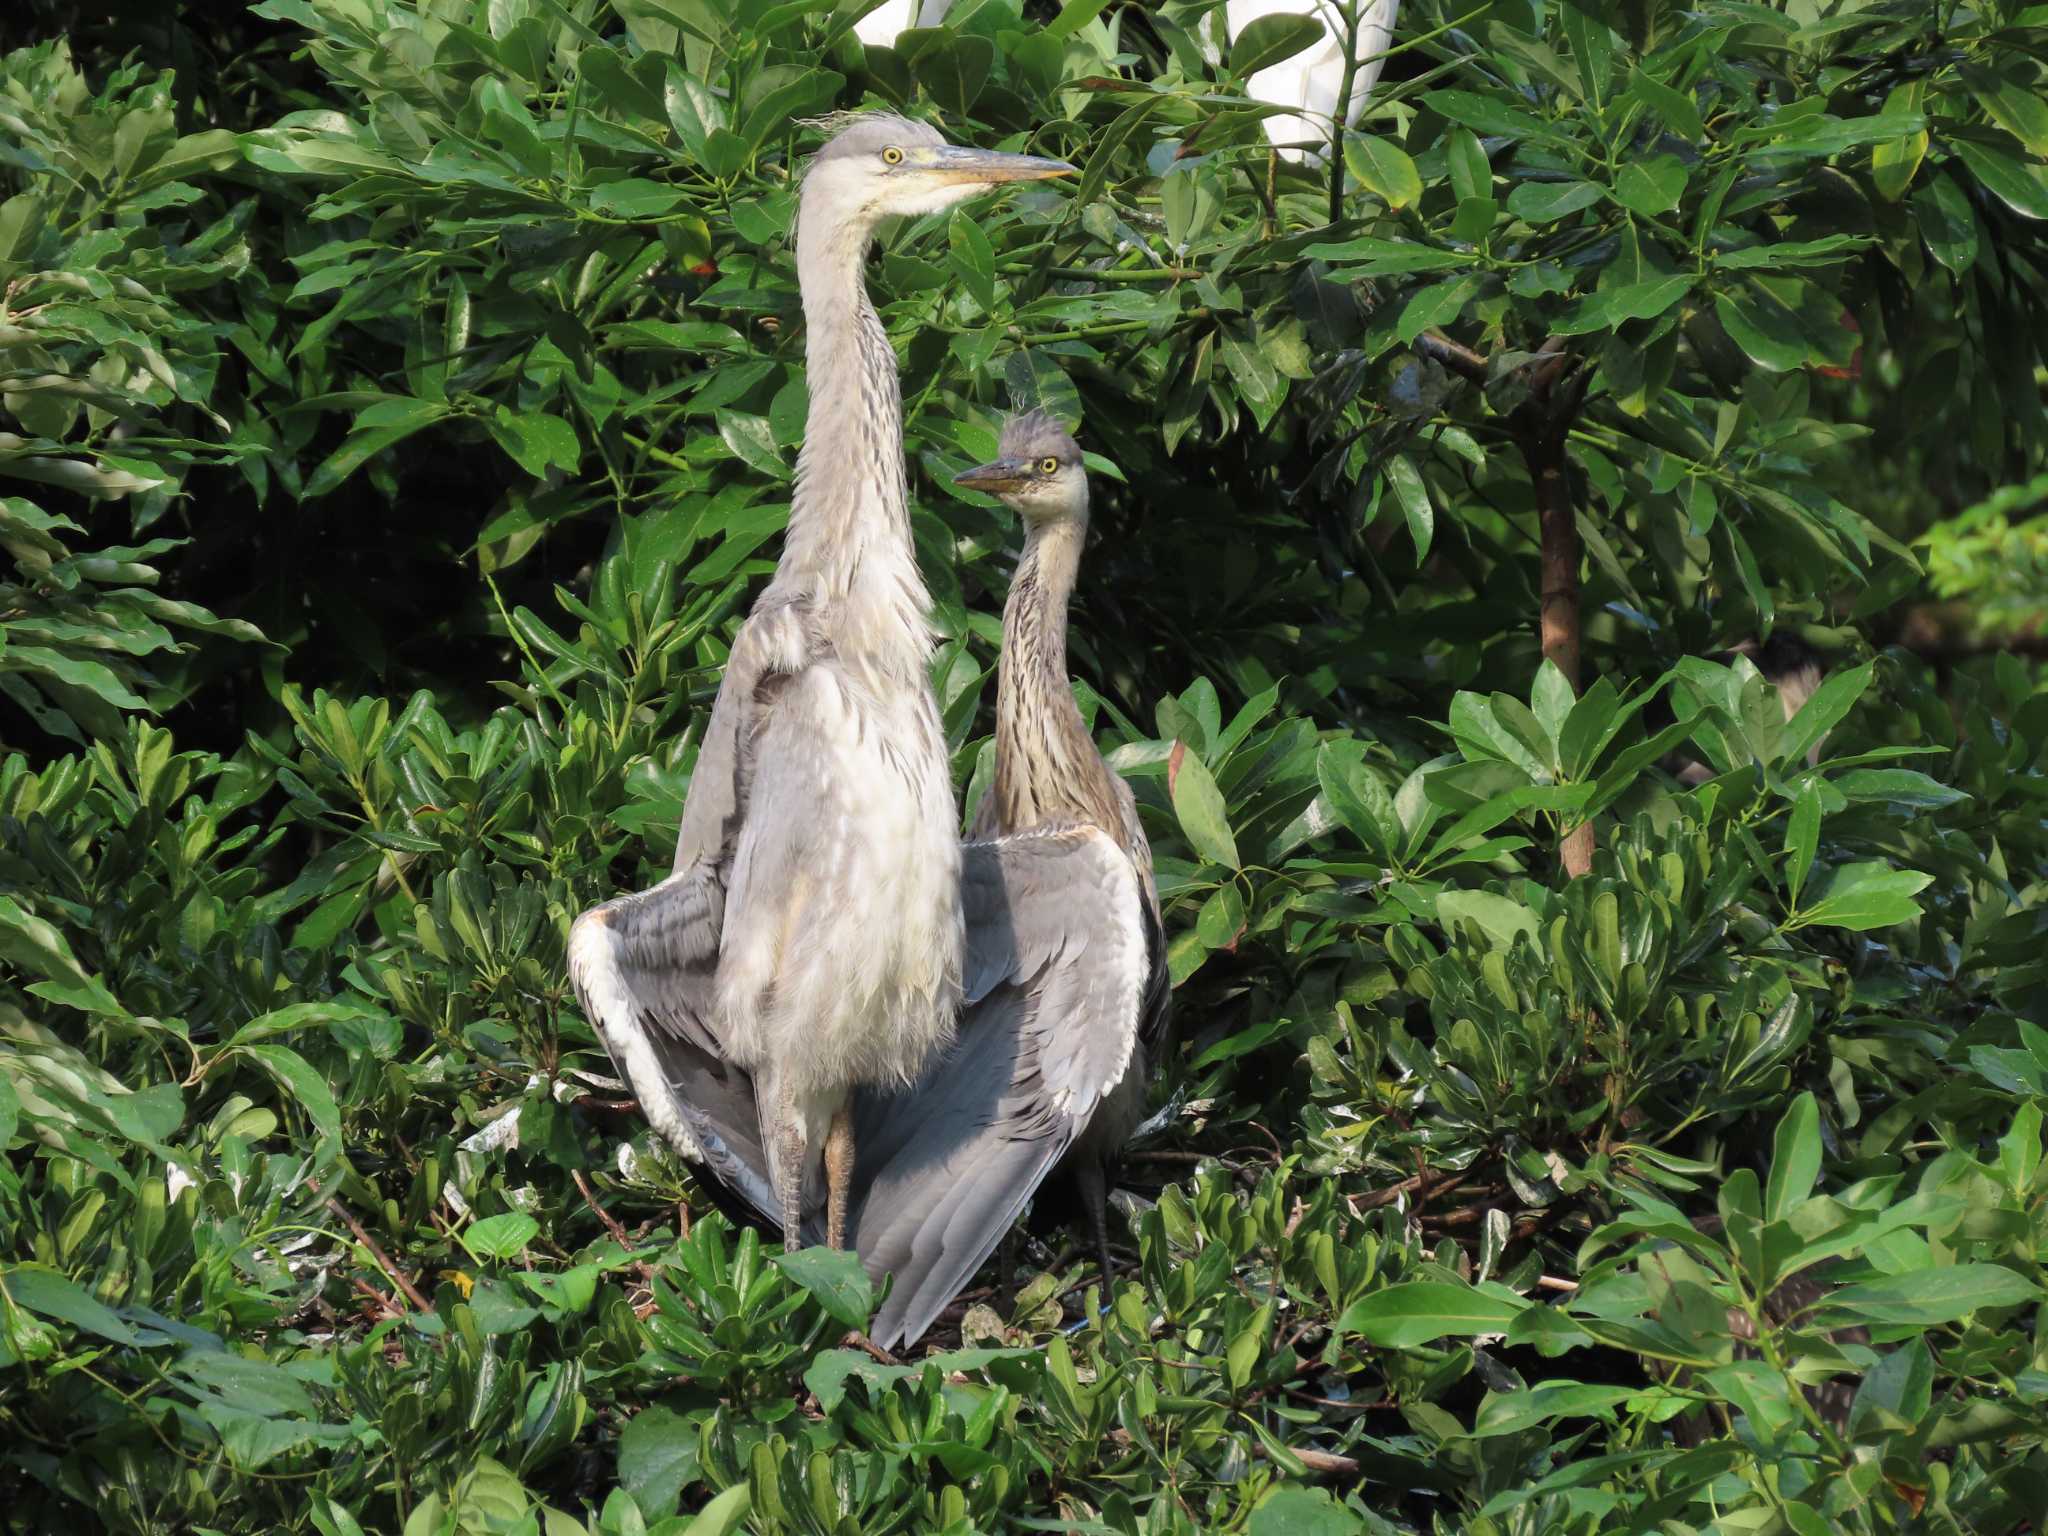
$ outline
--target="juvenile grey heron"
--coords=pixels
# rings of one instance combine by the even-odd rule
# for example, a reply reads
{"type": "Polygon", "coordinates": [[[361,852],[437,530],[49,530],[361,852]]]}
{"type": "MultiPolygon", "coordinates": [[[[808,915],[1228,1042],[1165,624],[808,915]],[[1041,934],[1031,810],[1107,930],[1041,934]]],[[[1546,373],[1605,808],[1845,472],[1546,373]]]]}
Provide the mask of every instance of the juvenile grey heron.
{"type": "Polygon", "coordinates": [[[1166,1038],[1170,993],[1151,857],[1130,789],[1099,755],[1075,703],[1066,664],[1067,611],[1088,526],[1088,487],[1081,450],[1054,418],[1034,411],[1006,424],[998,460],[955,477],[958,484],[997,496],[1023,517],[1027,542],[1006,603],[998,689],[994,778],[963,852],[962,895],[967,927],[965,1002],[957,1046],[930,1068],[908,1097],[863,1093],[859,1119],[866,1168],[855,1217],[855,1244],[871,1274],[893,1273],[896,1282],[871,1330],[883,1348],[918,1338],[992,1252],[1035,1190],[1058,1165],[1071,1174],[1087,1210],[1107,1292],[1113,1270],[1106,1225],[1107,1194],[1120,1149],[1140,1121],[1152,1065],[1166,1038]]]}
{"type": "Polygon", "coordinates": [[[850,1100],[857,1085],[907,1083],[951,1038],[961,990],[960,857],[944,737],[927,673],[934,638],[909,526],[897,360],[863,283],[864,256],[883,218],[940,210],[999,184],[1071,174],[1062,162],[947,145],[931,127],[893,116],[864,115],[842,128],[813,160],[802,183],[796,241],[811,407],[779,566],[735,639],[685,801],[673,874],[654,888],[594,907],[572,925],[568,963],[581,1004],[660,1134],[781,1222],[786,1247],[795,1248],[823,1177],[828,1242],[843,1245],[855,1149],[850,1100]]]}

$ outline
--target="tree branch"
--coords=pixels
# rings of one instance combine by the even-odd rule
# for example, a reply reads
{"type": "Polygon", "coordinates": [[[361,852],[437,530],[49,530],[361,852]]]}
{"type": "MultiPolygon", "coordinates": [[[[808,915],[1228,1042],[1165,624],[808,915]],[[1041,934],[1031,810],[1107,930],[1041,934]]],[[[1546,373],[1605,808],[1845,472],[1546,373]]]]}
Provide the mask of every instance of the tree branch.
{"type": "Polygon", "coordinates": [[[1482,386],[1487,382],[1488,361],[1478,353],[1436,332],[1424,332],[1415,343],[1417,350],[1427,357],[1471,382],[1482,386]]]}
{"type": "MultiPolygon", "coordinates": [[[[1540,565],[1539,639],[1543,656],[1557,666],[1577,693],[1579,684],[1582,624],[1579,579],[1582,552],[1565,446],[1590,381],[1590,371],[1567,349],[1564,338],[1552,334],[1536,349],[1537,360],[1529,365],[1527,399],[1504,418],[1530,475],[1539,517],[1540,565]]],[[[1415,343],[1418,352],[1482,388],[1491,376],[1491,360],[1437,332],[1424,332],[1415,343]]],[[[1569,829],[1560,843],[1560,856],[1569,877],[1589,873],[1594,843],[1590,822],[1569,829]]]]}

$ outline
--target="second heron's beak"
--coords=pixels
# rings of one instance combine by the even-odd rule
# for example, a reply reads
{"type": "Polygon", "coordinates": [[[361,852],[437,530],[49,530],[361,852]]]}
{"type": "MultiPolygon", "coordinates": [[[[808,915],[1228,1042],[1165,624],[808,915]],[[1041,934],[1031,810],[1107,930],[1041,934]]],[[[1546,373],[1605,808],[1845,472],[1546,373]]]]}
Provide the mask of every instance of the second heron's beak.
{"type": "Polygon", "coordinates": [[[1021,488],[1031,477],[1030,467],[1023,460],[1014,458],[1002,458],[967,470],[954,477],[955,485],[990,495],[998,495],[1021,488]]]}
{"type": "Polygon", "coordinates": [[[1004,183],[1050,179],[1077,174],[1076,167],[1058,160],[951,145],[922,148],[912,151],[912,166],[925,178],[943,185],[993,186],[1004,183]]]}

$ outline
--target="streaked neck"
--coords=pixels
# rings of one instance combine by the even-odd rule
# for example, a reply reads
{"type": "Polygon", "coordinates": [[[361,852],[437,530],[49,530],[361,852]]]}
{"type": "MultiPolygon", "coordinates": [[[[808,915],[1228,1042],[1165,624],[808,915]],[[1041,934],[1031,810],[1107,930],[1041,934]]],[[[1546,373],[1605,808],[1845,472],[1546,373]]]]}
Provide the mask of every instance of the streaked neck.
{"type": "Polygon", "coordinates": [[[998,689],[995,774],[982,824],[991,833],[1015,832],[1047,822],[1077,820],[1123,836],[1108,769],[1099,756],[1075,702],[1067,669],[1066,630],[1069,604],[1085,535],[1085,524],[1071,518],[1032,529],[1005,607],[1003,648],[998,689]]]}
{"type": "Polygon", "coordinates": [[[929,651],[928,598],[916,565],[909,520],[900,387],[894,353],[864,285],[864,255],[870,236],[865,228],[808,211],[799,220],[797,263],[805,322],[809,415],[798,459],[789,526],[774,586],[794,588],[828,606],[845,605],[851,612],[838,637],[843,649],[893,651],[919,666],[929,651]]]}

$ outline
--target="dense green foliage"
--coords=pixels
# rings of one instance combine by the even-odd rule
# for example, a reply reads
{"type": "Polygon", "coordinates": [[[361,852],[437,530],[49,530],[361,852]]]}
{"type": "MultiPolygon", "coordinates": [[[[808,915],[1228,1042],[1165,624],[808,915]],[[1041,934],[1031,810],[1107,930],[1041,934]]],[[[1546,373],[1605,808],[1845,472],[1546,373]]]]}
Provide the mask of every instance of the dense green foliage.
{"type": "Polygon", "coordinates": [[[0,1498],[23,1531],[1196,1532],[2020,1531],[2048,1505],[2048,822],[2048,691],[1999,641],[2041,623],[2048,327],[2048,11],[2007,0],[1412,0],[1366,119],[1324,158],[1275,158],[1243,79],[1318,35],[1282,17],[1227,38],[1217,4],[958,0],[946,25],[863,50],[848,5],[708,0],[270,0],[60,33],[60,6],[30,5],[46,36],[0,68],[0,1186],[0,1498]],[[1073,631],[1084,706],[1136,792],[1157,854],[1184,1042],[1131,1173],[1135,1262],[1104,1302],[1058,1238],[900,1366],[848,1346],[873,1297],[848,1259],[769,1255],[647,1138],[567,989],[561,939],[579,909],[662,871],[726,641],[775,551],[807,405],[789,231],[809,115],[878,100],[933,117],[954,137],[1067,155],[1084,173],[890,233],[870,281],[901,357],[919,542],[944,641],[935,669],[964,797],[979,794],[1012,520],[947,480],[990,450],[1004,408],[1044,403],[1082,426],[1100,503],[1073,631]],[[1734,643],[1778,630],[1820,649],[1831,676],[1792,718],[1734,643]],[[1566,878],[1560,834],[1593,825],[1591,872],[1566,878]]]}

